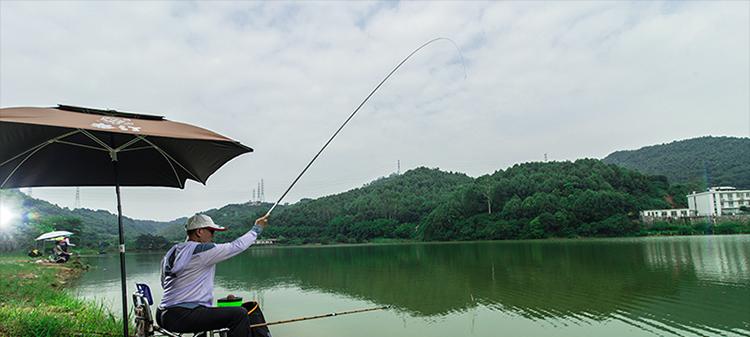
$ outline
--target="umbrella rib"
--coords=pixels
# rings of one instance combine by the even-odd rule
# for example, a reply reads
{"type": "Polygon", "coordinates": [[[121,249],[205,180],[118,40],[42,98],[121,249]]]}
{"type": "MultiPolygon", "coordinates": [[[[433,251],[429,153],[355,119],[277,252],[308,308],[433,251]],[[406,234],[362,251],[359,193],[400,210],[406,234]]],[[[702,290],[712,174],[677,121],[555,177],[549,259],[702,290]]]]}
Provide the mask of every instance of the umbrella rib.
{"type": "Polygon", "coordinates": [[[25,151],[7,160],[0,164],[0,166],[3,166],[8,163],[18,158],[31,151],[33,151],[38,148],[41,147],[48,145],[52,142],[59,141],[59,140],[79,132],[80,131],[73,131],[68,133],[67,133],[51,139],[32,147],[25,151]]]}
{"type": "Polygon", "coordinates": [[[42,149],[48,145],[51,144],[71,135],[78,133],[80,131],[72,131],[46,141],[12,158],[0,164],[1,167],[11,161],[16,159],[31,151],[9,174],[5,179],[0,186],[1,189],[10,179],[15,173],[29,158],[42,149]]]}
{"type": "MultiPolygon", "coordinates": [[[[172,162],[173,161],[194,178],[196,177],[176,160],[175,160],[159,147],[153,143],[142,136],[137,136],[142,140],[150,145],[165,158],[172,169],[179,184],[180,188],[184,188],[181,180],[172,162]]],[[[201,180],[195,179],[199,182],[201,180]]]]}
{"type": "Polygon", "coordinates": [[[108,145],[86,130],[82,129],[78,129],[78,130],[91,139],[106,149],[106,151],[112,152],[113,148],[108,145]]]}
{"type": "Polygon", "coordinates": [[[129,146],[133,144],[139,142],[137,141],[142,140],[137,136],[135,137],[126,143],[114,149],[114,151],[119,152],[123,150],[129,146]]]}
{"type": "Polygon", "coordinates": [[[37,152],[43,148],[48,144],[52,142],[50,142],[40,146],[36,147],[36,149],[27,156],[13,169],[0,186],[1,189],[7,182],[24,163],[32,156],[37,152]]]}
{"type": "Polygon", "coordinates": [[[3,166],[8,163],[13,161],[26,154],[37,149],[47,145],[48,143],[46,140],[44,143],[36,145],[37,146],[32,147],[25,151],[24,151],[0,164],[0,166],[3,166]]]}
{"type": "Polygon", "coordinates": [[[108,151],[105,149],[93,146],[81,144],[71,142],[63,141],[58,141],[54,141],[57,143],[75,146],[91,149],[102,151],[108,151]]]}

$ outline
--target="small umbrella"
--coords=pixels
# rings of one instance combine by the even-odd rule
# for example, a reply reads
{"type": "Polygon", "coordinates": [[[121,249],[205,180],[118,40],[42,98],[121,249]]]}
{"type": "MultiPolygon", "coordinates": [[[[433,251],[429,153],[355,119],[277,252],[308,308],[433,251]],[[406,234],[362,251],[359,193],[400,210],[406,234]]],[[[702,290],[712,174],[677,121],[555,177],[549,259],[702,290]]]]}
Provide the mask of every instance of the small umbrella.
{"type": "Polygon", "coordinates": [[[51,232],[45,233],[39,236],[35,239],[36,241],[45,240],[50,240],[55,239],[61,237],[66,237],[72,235],[73,235],[73,233],[66,231],[55,231],[51,232]]]}
{"type": "Polygon", "coordinates": [[[117,197],[123,320],[123,333],[127,337],[128,311],[127,304],[124,255],[125,251],[120,194],[120,186],[158,186],[184,188],[187,178],[205,184],[209,176],[234,157],[253,150],[248,147],[208,130],[187,124],[167,120],[161,116],[157,116],[63,105],[53,108],[20,107],[0,109],[0,188],[34,187],[41,186],[114,186],[117,197]]]}

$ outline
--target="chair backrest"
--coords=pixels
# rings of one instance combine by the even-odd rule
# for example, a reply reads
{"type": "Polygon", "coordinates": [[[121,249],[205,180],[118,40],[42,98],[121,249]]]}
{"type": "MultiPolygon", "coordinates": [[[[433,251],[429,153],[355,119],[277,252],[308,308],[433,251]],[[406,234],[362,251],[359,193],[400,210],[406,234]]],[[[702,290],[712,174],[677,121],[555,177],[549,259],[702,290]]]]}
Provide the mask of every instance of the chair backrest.
{"type": "Polygon", "coordinates": [[[141,283],[136,283],[136,290],[137,288],[136,294],[140,294],[148,301],[148,305],[153,305],[153,298],[151,293],[150,288],[147,284],[141,283]]]}
{"type": "Polygon", "coordinates": [[[136,290],[133,294],[134,311],[135,315],[136,335],[138,337],[145,337],[154,335],[153,334],[154,319],[150,307],[153,303],[153,298],[150,289],[147,284],[136,283],[136,290]]]}

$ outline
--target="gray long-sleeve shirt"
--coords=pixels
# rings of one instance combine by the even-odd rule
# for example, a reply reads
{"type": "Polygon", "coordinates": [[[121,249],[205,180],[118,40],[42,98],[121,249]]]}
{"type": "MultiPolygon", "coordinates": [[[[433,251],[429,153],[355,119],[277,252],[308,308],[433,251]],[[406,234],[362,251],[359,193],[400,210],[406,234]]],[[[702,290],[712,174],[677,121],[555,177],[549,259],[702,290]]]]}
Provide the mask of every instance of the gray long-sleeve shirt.
{"type": "Polygon", "coordinates": [[[256,240],[262,231],[262,227],[255,225],[252,229],[232,242],[223,244],[186,242],[175,245],[162,260],[161,274],[162,286],[164,293],[159,307],[164,308],[176,306],[188,308],[194,308],[198,306],[212,306],[213,300],[213,288],[216,263],[230,258],[249,248],[256,240]]]}

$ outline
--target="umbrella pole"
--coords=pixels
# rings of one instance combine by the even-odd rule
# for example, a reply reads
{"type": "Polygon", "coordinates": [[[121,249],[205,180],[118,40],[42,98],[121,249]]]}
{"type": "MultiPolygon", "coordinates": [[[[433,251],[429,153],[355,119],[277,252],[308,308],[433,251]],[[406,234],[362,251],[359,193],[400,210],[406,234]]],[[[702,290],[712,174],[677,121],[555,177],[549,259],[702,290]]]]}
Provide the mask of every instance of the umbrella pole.
{"type": "Polygon", "coordinates": [[[128,337],[128,312],[126,278],[124,231],[122,221],[122,215],[120,191],[118,172],[118,161],[114,159],[113,163],[115,178],[115,189],[117,197],[118,222],[119,238],[119,251],[120,263],[121,287],[123,318],[123,336],[128,337]]]}

